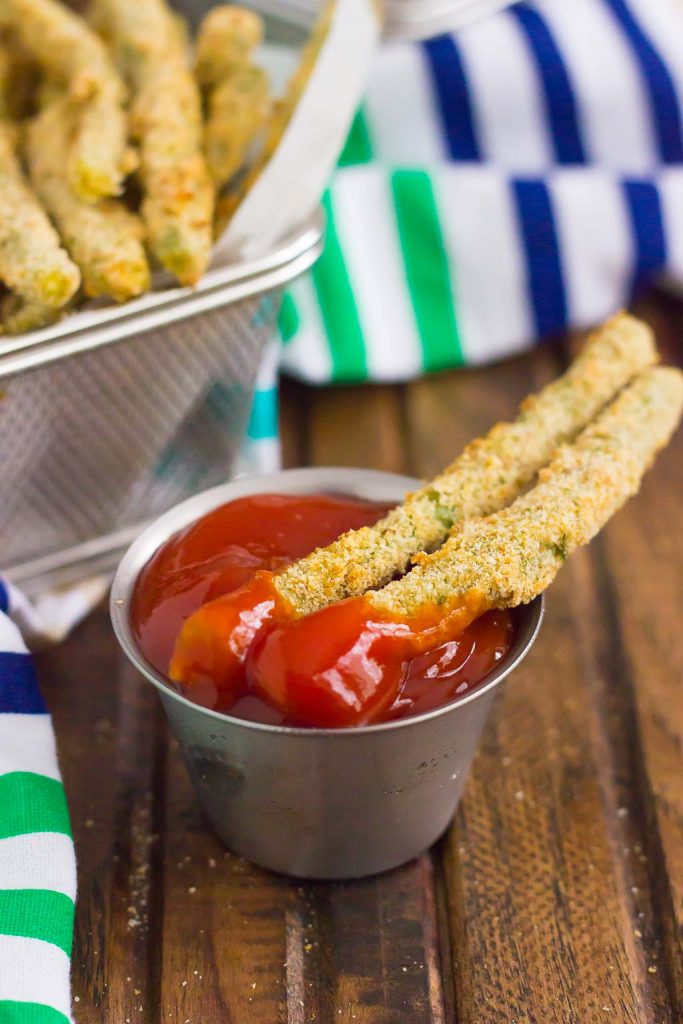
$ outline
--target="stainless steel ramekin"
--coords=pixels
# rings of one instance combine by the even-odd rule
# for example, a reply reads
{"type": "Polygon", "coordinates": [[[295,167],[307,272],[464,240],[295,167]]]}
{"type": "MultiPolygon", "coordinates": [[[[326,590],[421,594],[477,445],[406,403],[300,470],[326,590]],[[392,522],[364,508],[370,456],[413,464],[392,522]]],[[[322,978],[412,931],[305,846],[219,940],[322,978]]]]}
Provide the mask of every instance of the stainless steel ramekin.
{"type": "Polygon", "coordinates": [[[520,664],[537,636],[543,616],[542,598],[517,611],[517,637],[512,650],[487,683],[456,703],[419,716],[394,722],[350,729],[309,729],[278,727],[247,722],[197,706],[182,696],[147,663],[135,644],[129,621],[130,600],[140,570],[171,535],[222,503],[253,493],[335,493],[394,503],[419,484],[415,479],[376,471],[328,468],[292,470],[257,478],[238,480],[196,495],[164,514],[141,534],[122,559],[112,586],[111,611],[114,630],[128,658],[158,690],[208,820],[230,849],[265,868],[300,877],[327,879],[352,878],[388,870],[419,854],[440,836],[453,817],[480,734],[500,682],[520,664]]]}

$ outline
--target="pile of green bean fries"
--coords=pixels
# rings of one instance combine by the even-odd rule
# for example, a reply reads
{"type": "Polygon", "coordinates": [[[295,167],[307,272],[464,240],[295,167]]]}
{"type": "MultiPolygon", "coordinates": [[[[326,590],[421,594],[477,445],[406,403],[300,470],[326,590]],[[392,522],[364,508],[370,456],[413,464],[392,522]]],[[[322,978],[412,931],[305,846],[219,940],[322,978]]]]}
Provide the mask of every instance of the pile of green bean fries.
{"type": "Polygon", "coordinates": [[[273,102],[267,73],[253,61],[264,30],[260,17],[248,9],[220,4],[207,13],[193,41],[186,22],[161,0],[94,0],[82,16],[58,0],[0,0],[0,283],[0,332],[13,335],[52,323],[84,298],[103,296],[122,303],[150,289],[150,270],[164,267],[183,285],[195,285],[208,266],[215,236],[264,165],[291,111],[290,89],[282,101],[273,102]]]}

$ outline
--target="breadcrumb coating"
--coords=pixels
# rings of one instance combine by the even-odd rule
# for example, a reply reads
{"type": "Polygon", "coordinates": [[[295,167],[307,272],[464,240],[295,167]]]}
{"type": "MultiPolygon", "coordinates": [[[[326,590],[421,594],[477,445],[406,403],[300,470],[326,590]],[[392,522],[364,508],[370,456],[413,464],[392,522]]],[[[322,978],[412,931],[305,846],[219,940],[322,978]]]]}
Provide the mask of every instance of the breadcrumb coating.
{"type": "Polygon", "coordinates": [[[453,463],[374,526],[346,533],[329,546],[315,551],[275,577],[276,589],[301,614],[307,614],[335,601],[380,587],[405,571],[416,553],[432,551],[444,542],[453,526],[468,518],[487,515],[506,506],[531,484],[539,470],[548,462],[558,445],[575,437],[634,375],[656,362],[657,354],[650,327],[628,315],[620,313],[592,334],[581,353],[563,376],[523,402],[515,422],[497,424],[484,438],[473,441],[453,463]]]}
{"type": "Polygon", "coordinates": [[[66,248],[81,270],[85,294],[92,296],[108,295],[120,303],[141,294],[149,288],[150,276],[143,244],[143,228],[141,220],[118,200],[102,200],[94,204],[82,202],[70,189],[65,170],[65,164],[72,113],[68,99],[62,96],[54,101],[35,118],[28,129],[26,150],[32,184],[59,229],[66,248]]]}
{"type": "Polygon", "coordinates": [[[55,0],[0,0],[0,20],[15,31],[23,48],[32,56],[50,78],[57,80],[79,106],[79,116],[72,136],[67,164],[70,184],[80,198],[91,201],[121,193],[124,178],[130,169],[130,155],[127,144],[127,120],[124,108],[126,89],[111,60],[103,42],[75,12],[55,0]]]}
{"type": "Polygon", "coordinates": [[[204,132],[204,149],[210,173],[219,189],[230,182],[243,165],[252,148],[263,133],[271,111],[270,84],[267,73],[251,61],[253,51],[263,38],[263,19],[252,11],[234,5],[221,5],[211,9],[204,18],[198,30],[195,63],[195,75],[205,91],[206,122],[204,132]]]}
{"type": "Polygon", "coordinates": [[[531,601],[550,585],[564,561],[576,548],[590,541],[627,499],[638,491],[642,478],[658,451],[667,443],[679,421],[683,405],[683,373],[673,368],[653,368],[638,376],[594,422],[585,429],[574,444],[560,446],[549,465],[540,472],[538,484],[508,507],[485,518],[470,519],[462,524],[437,552],[415,556],[416,566],[402,578],[366,595],[375,607],[396,615],[410,617],[426,606],[478,601],[486,608],[507,608],[531,601]]]}
{"type": "Polygon", "coordinates": [[[206,270],[211,256],[214,203],[214,188],[202,150],[203,130],[199,88],[190,68],[188,51],[174,15],[163,0],[98,0],[93,15],[98,27],[111,43],[118,62],[133,91],[131,127],[140,147],[140,176],[143,188],[142,214],[147,228],[150,247],[159,262],[184,284],[195,284],[206,270]]]}
{"type": "Polygon", "coordinates": [[[128,143],[128,117],[120,104],[119,85],[108,80],[93,96],[81,104],[73,131],[70,151],[67,155],[67,175],[69,183],[76,196],[85,201],[96,202],[100,199],[119,195],[124,191],[123,180],[138,167],[138,154],[128,143]]]}
{"type": "Polygon", "coordinates": [[[10,289],[29,303],[54,309],[64,306],[77,290],[80,283],[79,271],[62,247],[58,235],[25,179],[14,151],[11,131],[0,124],[0,278],[10,289]]]}

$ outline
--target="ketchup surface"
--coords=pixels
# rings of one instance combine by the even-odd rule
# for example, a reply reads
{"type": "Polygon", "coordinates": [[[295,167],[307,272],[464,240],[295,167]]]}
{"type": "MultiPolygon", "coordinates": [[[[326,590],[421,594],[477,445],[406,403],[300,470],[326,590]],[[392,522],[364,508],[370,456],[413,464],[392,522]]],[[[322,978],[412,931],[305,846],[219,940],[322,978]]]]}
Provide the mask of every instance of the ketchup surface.
{"type": "Polygon", "coordinates": [[[326,545],[345,531],[374,523],[386,513],[389,507],[355,499],[322,495],[292,496],[269,494],[243,497],[218,508],[171,538],[144,568],[136,585],[131,610],[132,628],[141,651],[158,672],[168,677],[170,665],[177,689],[194,702],[245,719],[265,723],[317,727],[343,727],[402,718],[448,704],[483,682],[509,649],[514,635],[510,612],[492,610],[471,621],[476,611],[464,615],[465,629],[457,628],[461,608],[437,619],[406,623],[375,613],[364,597],[348,599],[308,616],[294,619],[272,584],[273,574],[317,547],[326,545]]]}

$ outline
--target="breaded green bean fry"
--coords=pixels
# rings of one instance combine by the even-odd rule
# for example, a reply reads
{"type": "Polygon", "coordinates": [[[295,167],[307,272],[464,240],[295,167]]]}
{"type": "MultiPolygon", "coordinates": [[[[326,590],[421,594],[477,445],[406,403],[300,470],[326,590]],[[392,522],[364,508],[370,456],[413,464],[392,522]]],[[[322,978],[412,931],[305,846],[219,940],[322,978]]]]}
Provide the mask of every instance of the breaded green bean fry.
{"type": "Polygon", "coordinates": [[[80,273],[60,244],[60,240],[49,219],[25,180],[12,146],[7,128],[0,126],[0,279],[14,292],[28,301],[56,309],[64,306],[76,291],[80,283],[80,273]]]}
{"type": "Polygon", "coordinates": [[[197,34],[195,64],[195,74],[202,88],[211,88],[242,66],[248,64],[254,49],[261,43],[263,36],[263,20],[258,14],[245,8],[233,5],[223,4],[212,8],[202,20],[197,34]]]}
{"type": "Polygon", "coordinates": [[[98,0],[95,14],[96,22],[110,42],[133,92],[132,129],[140,145],[140,175],[144,193],[142,213],[147,229],[150,247],[156,258],[184,284],[195,284],[208,265],[211,254],[214,189],[202,150],[203,130],[199,89],[189,67],[189,57],[174,15],[162,0],[98,0]]]}
{"type": "Polygon", "coordinates": [[[660,449],[668,442],[680,419],[683,403],[683,373],[673,368],[653,368],[641,374],[588,426],[573,444],[560,447],[547,467],[541,471],[538,484],[508,507],[487,517],[465,521],[437,552],[417,556],[417,565],[404,577],[366,595],[374,607],[402,617],[411,617],[427,606],[463,604],[481,608],[507,608],[531,601],[548,587],[569,554],[591,540],[628,498],[638,491],[643,475],[660,449]]]}
{"type": "Polygon", "coordinates": [[[219,187],[227,183],[242,166],[250,148],[265,127],[270,111],[269,80],[265,71],[251,63],[251,54],[263,37],[263,23],[260,17],[247,9],[230,5],[221,5],[210,10],[200,25],[196,50],[195,75],[205,89],[207,114],[204,136],[204,148],[211,176],[219,187]]]}
{"type": "Polygon", "coordinates": [[[72,113],[69,99],[62,97],[50,104],[30,125],[27,137],[27,155],[32,184],[59,228],[64,244],[81,271],[84,291],[89,296],[106,295],[123,302],[148,290],[150,274],[143,245],[143,228],[140,219],[117,200],[103,200],[93,204],[80,201],[70,189],[65,171],[65,164],[72,113]]]}
{"type": "Polygon", "coordinates": [[[139,94],[134,110],[134,124],[141,146],[141,174],[144,190],[142,212],[147,228],[150,246],[160,263],[184,284],[195,284],[207,268],[212,250],[212,228],[215,192],[202,149],[202,127],[196,87],[188,68],[169,65],[159,71],[154,81],[139,94]]]}
{"type": "Polygon", "coordinates": [[[228,182],[243,164],[251,146],[258,137],[267,121],[270,108],[269,80],[264,70],[254,66],[246,66],[237,70],[218,84],[210,93],[204,139],[205,150],[208,166],[214,180],[219,186],[228,182]]]}
{"type": "Polygon", "coordinates": [[[104,44],[82,19],[66,6],[54,0],[0,0],[0,21],[10,25],[16,32],[23,47],[40,65],[47,75],[59,81],[79,105],[79,115],[70,145],[68,171],[70,184],[81,198],[93,201],[101,197],[121,193],[124,175],[130,170],[130,155],[127,145],[127,123],[124,109],[125,87],[110,59],[104,44]]]}
{"type": "Polygon", "coordinates": [[[107,81],[92,97],[82,103],[74,126],[73,141],[68,157],[67,170],[70,186],[77,196],[86,201],[95,202],[99,199],[119,195],[123,192],[123,180],[138,167],[138,156],[127,140],[128,126],[127,116],[120,103],[118,85],[107,81]]]}
{"type": "Polygon", "coordinates": [[[546,464],[557,446],[577,435],[612,397],[638,373],[657,360],[651,331],[644,323],[622,313],[597,330],[565,374],[537,394],[526,399],[515,422],[497,424],[484,438],[473,441],[447,469],[372,527],[349,532],[327,547],[318,550],[297,562],[275,578],[276,589],[301,614],[307,614],[333,602],[383,585],[407,568],[412,557],[422,551],[432,551],[445,540],[452,527],[468,517],[487,515],[507,505],[531,484],[538,471],[546,464]]]}

